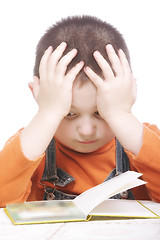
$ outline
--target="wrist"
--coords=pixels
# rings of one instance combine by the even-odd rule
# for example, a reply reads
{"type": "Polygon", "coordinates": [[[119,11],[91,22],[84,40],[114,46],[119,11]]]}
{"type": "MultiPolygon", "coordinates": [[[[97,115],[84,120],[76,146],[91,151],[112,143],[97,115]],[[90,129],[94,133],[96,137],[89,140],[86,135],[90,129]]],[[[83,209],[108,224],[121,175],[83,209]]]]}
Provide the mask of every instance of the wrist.
{"type": "Polygon", "coordinates": [[[141,147],[143,142],[143,124],[139,122],[137,118],[131,113],[127,113],[125,112],[113,115],[107,119],[107,123],[114,134],[120,142],[125,149],[132,152],[135,155],[137,155],[140,150],[141,147]]]}
{"type": "Polygon", "coordinates": [[[115,112],[107,113],[105,117],[104,118],[104,119],[109,125],[111,124],[112,126],[112,123],[118,122],[129,118],[134,115],[130,112],[117,111],[115,112]]]}
{"type": "Polygon", "coordinates": [[[35,160],[44,153],[48,145],[55,134],[58,127],[62,119],[62,116],[58,115],[56,112],[52,113],[47,111],[41,111],[39,110],[28,125],[29,126],[25,127],[21,133],[21,142],[22,150],[24,154],[27,158],[31,160],[35,160]]]}
{"type": "Polygon", "coordinates": [[[37,113],[38,116],[42,119],[47,122],[51,122],[55,121],[53,122],[57,121],[61,122],[64,117],[65,117],[64,114],[63,114],[59,111],[53,110],[55,111],[46,110],[48,109],[43,110],[39,109],[37,113]]]}

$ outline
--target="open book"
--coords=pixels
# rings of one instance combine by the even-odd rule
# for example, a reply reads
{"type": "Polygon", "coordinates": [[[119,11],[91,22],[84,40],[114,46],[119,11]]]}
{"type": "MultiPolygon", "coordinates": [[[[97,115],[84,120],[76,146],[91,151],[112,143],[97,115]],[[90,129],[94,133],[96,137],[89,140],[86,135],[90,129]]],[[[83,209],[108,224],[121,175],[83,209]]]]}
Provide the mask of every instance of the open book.
{"type": "Polygon", "coordinates": [[[6,213],[14,224],[25,224],[42,223],[83,221],[121,218],[159,218],[160,212],[160,204],[147,201],[125,200],[120,200],[108,199],[111,197],[121,192],[128,190],[128,189],[142,185],[147,183],[137,178],[143,174],[132,171],[128,171],[92,188],[84,192],[78,196],[73,200],[61,200],[39,201],[21,203],[9,204],[6,206],[5,211],[6,213]]]}

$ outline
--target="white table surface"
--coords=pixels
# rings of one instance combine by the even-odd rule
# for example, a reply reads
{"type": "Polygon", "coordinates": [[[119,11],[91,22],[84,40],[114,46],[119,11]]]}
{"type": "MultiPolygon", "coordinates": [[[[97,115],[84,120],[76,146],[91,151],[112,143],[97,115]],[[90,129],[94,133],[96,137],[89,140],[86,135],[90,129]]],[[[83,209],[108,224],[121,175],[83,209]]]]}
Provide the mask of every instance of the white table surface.
{"type": "Polygon", "coordinates": [[[44,224],[24,225],[20,225],[14,226],[9,219],[2,208],[0,210],[0,240],[46,240],[54,239],[59,240],[116,240],[150,240],[160,240],[160,219],[148,219],[124,220],[119,220],[97,221],[90,222],[68,223],[44,224]]]}

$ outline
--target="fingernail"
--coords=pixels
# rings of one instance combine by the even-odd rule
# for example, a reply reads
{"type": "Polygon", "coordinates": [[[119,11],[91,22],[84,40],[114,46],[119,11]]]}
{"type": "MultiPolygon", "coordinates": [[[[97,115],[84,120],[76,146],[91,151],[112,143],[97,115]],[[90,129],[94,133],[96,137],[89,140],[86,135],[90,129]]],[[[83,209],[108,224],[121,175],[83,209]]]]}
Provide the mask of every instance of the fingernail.
{"type": "Polygon", "coordinates": [[[87,66],[86,66],[84,67],[84,71],[86,71],[90,68],[87,66]]]}
{"type": "Polygon", "coordinates": [[[107,44],[106,46],[110,48],[113,48],[111,44],[107,44]]]}
{"type": "Polygon", "coordinates": [[[71,50],[73,53],[77,53],[79,51],[77,49],[73,49],[71,50]]]}
{"type": "Polygon", "coordinates": [[[113,46],[111,44],[107,44],[106,46],[107,50],[113,50],[113,46]]]}
{"type": "Polygon", "coordinates": [[[52,46],[50,46],[47,48],[47,52],[48,51],[52,50],[52,46]]]}
{"type": "Polygon", "coordinates": [[[65,42],[63,42],[59,45],[62,46],[66,46],[68,44],[65,42]]]}
{"type": "Polygon", "coordinates": [[[118,52],[124,54],[124,51],[121,49],[119,49],[118,52]]]}
{"type": "Polygon", "coordinates": [[[84,61],[80,61],[79,64],[84,65],[84,61]]]}
{"type": "Polygon", "coordinates": [[[100,54],[100,52],[96,50],[93,54],[95,56],[101,55],[100,54]]]}

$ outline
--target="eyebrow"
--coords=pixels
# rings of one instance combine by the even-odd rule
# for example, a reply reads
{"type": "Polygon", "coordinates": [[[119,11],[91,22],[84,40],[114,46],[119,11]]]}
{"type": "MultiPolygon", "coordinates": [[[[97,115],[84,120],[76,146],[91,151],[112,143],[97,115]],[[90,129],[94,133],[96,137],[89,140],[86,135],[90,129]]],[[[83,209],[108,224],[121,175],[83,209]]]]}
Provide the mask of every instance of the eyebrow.
{"type": "MultiPolygon", "coordinates": [[[[71,105],[71,108],[76,109],[77,109],[77,107],[73,105],[71,105]]],[[[93,109],[97,111],[98,111],[96,107],[92,109],[93,111],[93,109]]]]}

